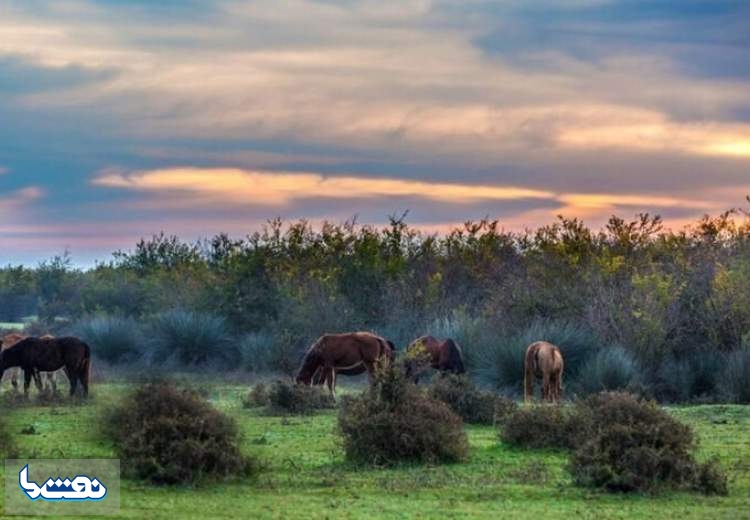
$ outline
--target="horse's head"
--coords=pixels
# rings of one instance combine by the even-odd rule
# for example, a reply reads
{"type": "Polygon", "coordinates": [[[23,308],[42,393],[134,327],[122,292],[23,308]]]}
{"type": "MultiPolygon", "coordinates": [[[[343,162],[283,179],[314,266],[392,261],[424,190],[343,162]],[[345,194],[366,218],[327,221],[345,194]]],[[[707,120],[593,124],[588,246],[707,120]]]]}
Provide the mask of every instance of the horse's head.
{"type": "Polygon", "coordinates": [[[313,383],[313,379],[317,371],[321,364],[321,360],[319,355],[313,351],[307,353],[299,370],[295,379],[295,383],[303,384],[309,386],[313,383]]]}

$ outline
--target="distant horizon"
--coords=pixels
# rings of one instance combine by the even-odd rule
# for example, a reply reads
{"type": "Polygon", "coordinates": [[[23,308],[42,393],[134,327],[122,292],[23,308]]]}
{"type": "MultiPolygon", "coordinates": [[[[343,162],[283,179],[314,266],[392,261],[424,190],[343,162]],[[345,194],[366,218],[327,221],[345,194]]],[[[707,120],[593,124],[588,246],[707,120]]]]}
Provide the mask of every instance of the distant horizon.
{"type": "Polygon", "coordinates": [[[410,209],[409,223],[424,229],[441,229],[489,216],[511,230],[551,223],[557,214],[580,218],[595,228],[611,215],[658,214],[672,227],[742,204],[750,189],[750,68],[748,64],[750,3],[727,0],[668,3],[637,0],[506,1],[406,0],[395,5],[367,0],[285,2],[225,0],[161,2],[94,0],[0,1],[0,245],[0,264],[37,262],[69,248],[78,262],[87,264],[158,230],[191,239],[221,231],[237,236],[259,227],[269,215],[340,222],[357,213],[362,221],[381,226],[389,216],[410,209]]]}

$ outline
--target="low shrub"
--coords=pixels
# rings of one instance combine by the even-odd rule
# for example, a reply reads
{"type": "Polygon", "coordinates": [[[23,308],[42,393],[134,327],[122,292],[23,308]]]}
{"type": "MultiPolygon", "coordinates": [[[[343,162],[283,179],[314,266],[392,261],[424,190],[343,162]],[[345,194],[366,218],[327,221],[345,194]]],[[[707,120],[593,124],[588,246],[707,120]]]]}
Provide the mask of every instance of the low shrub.
{"type": "Polygon", "coordinates": [[[467,375],[443,374],[435,380],[428,390],[429,396],[445,403],[467,423],[478,424],[493,424],[496,419],[496,415],[505,416],[517,405],[509,399],[500,397],[494,393],[480,390],[467,375]]]}
{"type": "Polygon", "coordinates": [[[468,455],[468,441],[461,419],[444,403],[434,399],[422,392],[406,378],[400,365],[395,363],[380,369],[375,381],[368,391],[359,396],[348,399],[342,404],[338,419],[338,423],[347,460],[357,463],[380,465],[391,465],[403,462],[434,463],[463,461],[468,455]]]}
{"type": "Polygon", "coordinates": [[[610,491],[629,492],[637,491],[652,492],[665,488],[698,489],[706,493],[726,492],[726,479],[714,464],[699,466],[692,455],[696,445],[691,428],[675,419],[653,402],[638,399],[629,394],[621,393],[602,393],[590,397],[578,404],[574,416],[585,434],[578,437],[578,448],[571,456],[569,469],[577,485],[600,488],[610,491]]]}
{"type": "Polygon", "coordinates": [[[500,437],[503,442],[513,446],[538,449],[563,449],[575,447],[580,433],[580,427],[570,409],[554,405],[538,404],[536,405],[520,407],[508,414],[504,420],[500,421],[500,437]]]}
{"type": "Polygon", "coordinates": [[[156,315],[153,319],[149,331],[149,343],[151,347],[152,361],[159,363],[170,362],[185,366],[212,365],[237,366],[239,359],[239,352],[233,342],[224,318],[208,314],[179,310],[175,310],[156,315]]]}
{"type": "Polygon", "coordinates": [[[274,382],[268,390],[268,405],[270,413],[293,414],[297,414],[301,415],[314,413],[316,410],[335,408],[335,402],[327,391],[320,387],[297,384],[292,382],[279,380],[274,382]]]}
{"type": "Polygon", "coordinates": [[[267,385],[263,383],[256,383],[242,399],[243,408],[249,408],[267,406],[270,404],[269,389],[267,385]]]}
{"type": "Polygon", "coordinates": [[[81,321],[74,328],[77,335],[90,345],[93,356],[112,364],[135,362],[143,353],[143,339],[140,333],[140,327],[137,321],[129,317],[107,316],[96,316],[81,321]]]}
{"type": "Polygon", "coordinates": [[[605,391],[610,391],[630,389],[636,387],[640,380],[641,370],[633,355],[621,347],[617,346],[600,350],[583,364],[575,381],[572,385],[577,392],[584,395],[605,391]]]}
{"type": "Polygon", "coordinates": [[[750,404],[750,348],[747,348],[736,351],[728,355],[721,379],[721,388],[725,399],[730,402],[741,404],[750,404]]]}
{"type": "Polygon", "coordinates": [[[108,414],[104,421],[106,436],[113,442],[118,456],[123,461],[123,471],[125,475],[159,484],[193,484],[206,480],[255,475],[260,468],[256,459],[243,455],[239,449],[240,437],[234,421],[211,406],[207,400],[194,391],[177,387],[173,383],[157,382],[143,385],[136,389],[108,414]]]}

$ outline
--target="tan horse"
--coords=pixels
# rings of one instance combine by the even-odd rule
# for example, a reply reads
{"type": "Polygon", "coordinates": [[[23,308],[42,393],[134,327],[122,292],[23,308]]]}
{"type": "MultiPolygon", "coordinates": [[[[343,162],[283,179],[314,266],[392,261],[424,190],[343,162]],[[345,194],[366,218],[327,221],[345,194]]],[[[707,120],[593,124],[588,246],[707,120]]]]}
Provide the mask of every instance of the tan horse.
{"type": "Polygon", "coordinates": [[[524,399],[527,403],[533,399],[534,379],[542,379],[542,399],[551,402],[558,402],[562,397],[562,379],[564,364],[560,349],[553,344],[543,341],[530,344],[526,352],[524,366],[525,371],[524,378],[524,399]]]}
{"type": "Polygon", "coordinates": [[[295,382],[311,386],[316,375],[322,369],[331,396],[335,399],[336,374],[340,371],[356,372],[363,367],[372,381],[377,363],[384,360],[389,362],[394,355],[392,344],[383,338],[368,332],[357,332],[340,334],[324,334],[307,350],[295,382]]]}
{"type": "MultiPolygon", "coordinates": [[[[430,367],[440,371],[451,372],[458,374],[463,374],[465,370],[461,348],[451,338],[441,341],[432,336],[428,335],[417,339],[407,346],[406,352],[418,355],[418,350],[423,349],[426,357],[425,362],[429,362],[430,367]]],[[[406,375],[414,378],[415,382],[418,381],[420,369],[420,359],[411,359],[406,362],[406,375]]]]}
{"type": "MultiPolygon", "coordinates": [[[[56,372],[45,372],[43,383],[38,376],[34,375],[35,384],[40,391],[47,391],[56,392],[56,372]]],[[[29,336],[18,333],[9,333],[0,339],[0,351],[4,351],[12,346],[25,339],[29,336]]],[[[15,391],[18,392],[18,382],[21,369],[20,367],[9,368],[11,384],[15,391]]],[[[39,338],[45,340],[55,339],[53,335],[44,335],[39,338]]]]}

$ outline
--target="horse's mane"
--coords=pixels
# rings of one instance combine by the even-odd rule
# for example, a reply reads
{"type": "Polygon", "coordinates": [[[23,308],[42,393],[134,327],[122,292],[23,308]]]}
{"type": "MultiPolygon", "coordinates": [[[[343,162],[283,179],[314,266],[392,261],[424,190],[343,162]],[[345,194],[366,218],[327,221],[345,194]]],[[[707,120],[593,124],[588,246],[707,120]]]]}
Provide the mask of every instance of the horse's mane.
{"type": "Polygon", "coordinates": [[[463,360],[463,356],[460,347],[450,338],[445,341],[445,345],[448,350],[449,357],[448,357],[451,369],[461,373],[465,373],[465,368],[463,360]]]}

